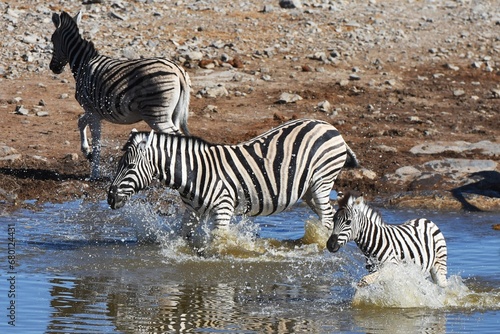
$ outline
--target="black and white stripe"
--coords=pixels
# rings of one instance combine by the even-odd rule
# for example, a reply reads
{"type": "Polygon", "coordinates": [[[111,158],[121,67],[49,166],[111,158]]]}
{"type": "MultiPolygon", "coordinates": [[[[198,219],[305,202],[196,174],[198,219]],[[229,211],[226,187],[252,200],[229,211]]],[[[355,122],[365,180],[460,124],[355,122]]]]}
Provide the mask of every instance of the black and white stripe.
{"type": "MultiPolygon", "coordinates": [[[[358,246],[367,258],[367,268],[373,274],[385,262],[399,263],[406,261],[412,261],[421,267],[423,272],[430,273],[434,282],[441,286],[446,286],[447,263],[447,249],[445,239],[439,228],[431,221],[425,218],[413,219],[399,225],[389,225],[384,223],[379,213],[374,210],[364,203],[363,198],[347,195],[339,200],[339,209],[333,218],[334,226],[333,231],[327,243],[327,248],[332,252],[336,252],[349,241],[355,241],[358,246]]],[[[366,283],[373,282],[376,275],[371,274],[362,279],[366,283]]]]}
{"type": "Polygon", "coordinates": [[[52,19],[56,29],[51,37],[54,49],[50,69],[56,74],[61,73],[68,62],[76,82],[76,91],[75,96],[85,112],[80,118],[78,124],[81,136],[81,150],[92,162],[91,178],[97,178],[99,174],[99,164],[101,127],[100,123],[102,119],[119,124],[131,124],[143,120],[153,129],[160,132],[178,132],[180,128],[184,133],[188,134],[187,123],[191,84],[188,74],[172,61],[162,58],[157,58],[130,60],[119,60],[100,55],[92,43],[82,38],[79,32],[78,23],[81,17],[81,12],[74,19],[64,11],[60,15],[54,13],[52,19]],[[92,151],[91,153],[85,132],[89,125],[92,137],[92,151]]]}
{"type": "MultiPolygon", "coordinates": [[[[117,173],[108,192],[108,202],[113,209],[122,207],[131,195],[147,186],[155,177],[160,179],[165,185],[179,191],[182,199],[198,218],[211,218],[217,228],[223,228],[228,225],[232,216],[244,214],[251,216],[266,215],[280,212],[290,207],[302,198],[318,215],[323,225],[331,230],[334,210],[330,203],[329,196],[335,180],[351,151],[336,128],[326,122],[313,120],[294,120],[277,127],[253,139],[237,145],[215,145],[198,138],[166,134],[137,132],[132,134],[124,149],[125,153],[120,161],[117,173]]],[[[349,160],[351,165],[357,165],[356,157],[350,155],[349,160]]]]}

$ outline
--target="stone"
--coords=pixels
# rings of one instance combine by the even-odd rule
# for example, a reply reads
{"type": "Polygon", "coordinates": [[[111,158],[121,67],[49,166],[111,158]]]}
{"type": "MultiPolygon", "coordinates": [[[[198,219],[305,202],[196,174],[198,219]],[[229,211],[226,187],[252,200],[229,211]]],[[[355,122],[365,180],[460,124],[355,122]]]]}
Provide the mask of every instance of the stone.
{"type": "Polygon", "coordinates": [[[18,151],[14,148],[10,147],[10,146],[9,146],[4,145],[0,146],[0,157],[5,157],[11,155],[18,154],[18,151]]]}
{"type": "Polygon", "coordinates": [[[288,9],[301,8],[302,8],[302,4],[301,1],[297,0],[280,0],[279,2],[279,6],[282,8],[288,9]]]}
{"type": "Polygon", "coordinates": [[[206,87],[199,91],[199,95],[200,94],[204,97],[208,98],[212,98],[228,96],[230,94],[227,90],[224,85],[220,84],[214,86],[206,87]]]}
{"type": "Polygon", "coordinates": [[[276,103],[281,104],[290,103],[294,103],[303,99],[300,95],[296,94],[286,93],[288,92],[283,92],[280,96],[276,103]]]}
{"type": "Polygon", "coordinates": [[[29,110],[22,105],[17,105],[15,109],[15,113],[21,115],[25,115],[25,116],[29,114],[29,110]]]}
{"type": "Polygon", "coordinates": [[[488,156],[500,156],[500,143],[494,143],[488,140],[484,140],[476,143],[472,143],[464,141],[460,141],[446,142],[442,141],[420,144],[413,147],[409,150],[413,154],[424,154],[426,155],[441,154],[445,152],[450,152],[461,153],[469,151],[478,151],[482,154],[488,156]]]}
{"type": "Polygon", "coordinates": [[[322,112],[329,113],[331,112],[332,108],[331,104],[326,100],[321,102],[317,104],[317,110],[322,112]]]}

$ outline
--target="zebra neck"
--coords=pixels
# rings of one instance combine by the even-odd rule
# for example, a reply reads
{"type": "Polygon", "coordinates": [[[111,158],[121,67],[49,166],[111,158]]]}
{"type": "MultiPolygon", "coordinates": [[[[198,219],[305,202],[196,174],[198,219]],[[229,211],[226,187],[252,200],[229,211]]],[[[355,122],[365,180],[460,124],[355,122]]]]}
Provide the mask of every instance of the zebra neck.
{"type": "Polygon", "coordinates": [[[78,78],[83,67],[94,57],[98,56],[98,52],[95,48],[92,42],[88,41],[84,39],[78,34],[78,38],[75,42],[76,45],[68,45],[68,52],[67,50],[69,64],[74,77],[78,78]]]}
{"type": "Polygon", "coordinates": [[[380,237],[384,233],[386,233],[385,230],[387,226],[383,221],[380,215],[375,211],[368,207],[365,207],[365,209],[361,211],[359,219],[359,224],[357,236],[354,240],[363,253],[368,256],[373,255],[373,253],[380,237]]]}
{"type": "Polygon", "coordinates": [[[156,163],[158,170],[159,179],[166,185],[174,189],[178,189],[180,193],[188,193],[193,187],[196,181],[198,173],[208,173],[209,168],[204,152],[207,146],[205,142],[197,138],[163,134],[160,137],[159,147],[157,151],[158,157],[156,163]]]}

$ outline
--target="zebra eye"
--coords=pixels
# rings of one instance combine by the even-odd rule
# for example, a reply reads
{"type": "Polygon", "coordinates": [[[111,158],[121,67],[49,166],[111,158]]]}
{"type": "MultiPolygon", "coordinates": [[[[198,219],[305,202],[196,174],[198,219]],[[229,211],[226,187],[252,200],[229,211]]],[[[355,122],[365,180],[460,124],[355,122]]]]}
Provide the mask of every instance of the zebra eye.
{"type": "Polygon", "coordinates": [[[352,222],[351,219],[348,219],[345,224],[348,226],[350,226],[352,222]]]}
{"type": "Polygon", "coordinates": [[[129,169],[134,169],[136,166],[136,164],[134,163],[129,163],[127,167],[129,169]]]}

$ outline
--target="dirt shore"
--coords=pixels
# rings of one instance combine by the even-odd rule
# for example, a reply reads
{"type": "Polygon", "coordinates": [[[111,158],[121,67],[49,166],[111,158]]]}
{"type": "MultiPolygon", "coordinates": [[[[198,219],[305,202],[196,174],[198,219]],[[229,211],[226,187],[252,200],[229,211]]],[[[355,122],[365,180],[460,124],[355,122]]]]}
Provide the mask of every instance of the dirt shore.
{"type": "MultiPolygon", "coordinates": [[[[310,118],[326,120],[336,126],[357,155],[363,168],[375,173],[376,177],[353,178],[349,172],[343,172],[337,183],[338,190],[356,189],[373,200],[392,197],[398,194],[436,194],[453,197],[454,188],[440,182],[399,185],[387,181],[384,176],[403,166],[412,166],[437,158],[410,153],[410,149],[419,143],[442,141],[500,141],[499,89],[500,69],[498,22],[490,16],[484,18],[467,2],[407,2],[406,7],[397,1],[378,2],[331,2],[330,6],[320,6],[321,2],[305,2],[300,9],[287,10],[279,8],[277,2],[266,9],[261,1],[248,1],[239,8],[227,2],[207,2],[206,8],[197,7],[189,1],[167,4],[139,2],[117,5],[104,1],[100,4],[86,5],[81,29],[88,32],[97,27],[90,37],[102,53],[123,58],[122,50],[130,50],[138,56],[169,56],[185,66],[193,82],[189,124],[190,133],[212,142],[235,143],[248,139],[292,118],[310,118]],[[228,95],[209,97],[202,92],[204,87],[224,84],[228,95]],[[302,99],[292,103],[276,103],[283,92],[299,95],[302,99]],[[202,52],[202,60],[189,60],[189,52],[202,52]],[[324,101],[328,101],[332,108],[317,107],[324,101]],[[233,68],[226,57],[239,62],[233,68]]],[[[77,118],[83,111],[74,98],[74,81],[69,70],[55,77],[48,69],[50,58],[51,12],[65,10],[74,13],[80,8],[80,2],[71,1],[61,5],[36,7],[32,1],[19,1],[0,9],[19,15],[16,24],[6,19],[1,24],[10,33],[3,37],[0,86],[0,145],[14,149],[0,163],[0,202],[4,207],[15,208],[27,205],[26,200],[59,202],[82,197],[98,200],[105,199],[105,193],[124,144],[132,127],[103,123],[103,151],[104,181],[88,182],[89,164],[80,154],[77,118]],[[21,105],[28,110],[26,116],[16,111],[21,105]],[[26,36],[37,36],[34,40],[26,42],[26,36]]],[[[444,152],[439,158],[485,159],[481,152],[468,151],[461,153],[444,152]]],[[[143,122],[133,126],[140,130],[149,129],[143,122]]],[[[500,184],[493,184],[490,189],[500,193],[500,184]]],[[[497,156],[488,158],[498,162],[497,156]]]]}

